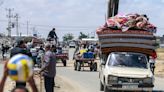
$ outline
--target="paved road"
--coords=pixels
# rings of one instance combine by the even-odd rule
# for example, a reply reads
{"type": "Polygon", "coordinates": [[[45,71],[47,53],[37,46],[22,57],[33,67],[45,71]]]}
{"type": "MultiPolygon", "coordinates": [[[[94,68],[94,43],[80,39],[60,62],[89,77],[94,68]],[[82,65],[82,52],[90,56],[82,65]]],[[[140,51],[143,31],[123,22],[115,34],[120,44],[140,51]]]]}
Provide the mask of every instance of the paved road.
{"type": "Polygon", "coordinates": [[[57,74],[61,75],[62,76],[66,77],[80,85],[82,88],[83,90],[84,88],[86,92],[100,92],[99,89],[98,74],[98,72],[80,71],[82,72],[74,71],[73,68],[69,67],[65,68],[66,67],[57,67],[57,74]]]}
{"type": "MultiPolygon", "coordinates": [[[[3,66],[4,68],[3,64],[0,64],[0,79],[1,79],[3,72],[3,66]]],[[[0,60],[0,62],[1,62],[1,61],[0,60]]]]}

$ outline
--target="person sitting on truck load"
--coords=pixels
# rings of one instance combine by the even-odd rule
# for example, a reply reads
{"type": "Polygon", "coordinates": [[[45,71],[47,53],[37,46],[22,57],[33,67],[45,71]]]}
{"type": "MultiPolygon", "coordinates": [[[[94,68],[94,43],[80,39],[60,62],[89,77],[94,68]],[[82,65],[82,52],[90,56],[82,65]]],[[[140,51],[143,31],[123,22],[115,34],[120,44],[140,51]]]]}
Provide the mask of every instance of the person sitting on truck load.
{"type": "Polygon", "coordinates": [[[57,42],[58,37],[57,36],[55,30],[57,29],[54,28],[49,32],[48,36],[48,40],[51,41],[55,40],[57,42]]]}

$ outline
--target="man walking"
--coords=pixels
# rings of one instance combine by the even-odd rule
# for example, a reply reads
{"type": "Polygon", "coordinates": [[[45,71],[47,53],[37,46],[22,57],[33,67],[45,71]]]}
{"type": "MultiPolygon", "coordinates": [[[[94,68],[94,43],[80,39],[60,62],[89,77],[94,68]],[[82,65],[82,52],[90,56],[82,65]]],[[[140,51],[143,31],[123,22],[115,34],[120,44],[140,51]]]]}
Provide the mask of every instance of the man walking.
{"type": "Polygon", "coordinates": [[[4,44],[1,45],[2,51],[2,55],[3,61],[5,57],[4,53],[5,55],[5,49],[4,44]]]}
{"type": "Polygon", "coordinates": [[[56,73],[56,63],[55,52],[54,54],[51,50],[51,48],[50,44],[46,44],[45,47],[45,52],[46,50],[44,58],[44,63],[43,67],[40,72],[40,73],[43,72],[44,80],[44,84],[46,92],[54,92],[54,80],[56,73]]]}

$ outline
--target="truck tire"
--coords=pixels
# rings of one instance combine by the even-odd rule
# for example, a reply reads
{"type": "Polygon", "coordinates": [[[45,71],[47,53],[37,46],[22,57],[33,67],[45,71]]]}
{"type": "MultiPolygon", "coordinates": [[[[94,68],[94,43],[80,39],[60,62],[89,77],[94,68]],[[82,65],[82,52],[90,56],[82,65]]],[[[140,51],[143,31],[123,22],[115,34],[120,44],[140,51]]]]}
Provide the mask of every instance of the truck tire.
{"type": "Polygon", "coordinates": [[[90,70],[91,72],[93,69],[93,65],[95,65],[91,62],[90,64],[89,62],[90,70]]]}
{"type": "Polygon", "coordinates": [[[100,80],[100,91],[104,91],[104,86],[100,80]]]}
{"type": "Polygon", "coordinates": [[[81,66],[80,62],[77,62],[77,70],[80,71],[81,70],[81,66]]]}
{"type": "Polygon", "coordinates": [[[93,70],[96,71],[97,71],[97,63],[96,61],[93,65],[93,70]]]}

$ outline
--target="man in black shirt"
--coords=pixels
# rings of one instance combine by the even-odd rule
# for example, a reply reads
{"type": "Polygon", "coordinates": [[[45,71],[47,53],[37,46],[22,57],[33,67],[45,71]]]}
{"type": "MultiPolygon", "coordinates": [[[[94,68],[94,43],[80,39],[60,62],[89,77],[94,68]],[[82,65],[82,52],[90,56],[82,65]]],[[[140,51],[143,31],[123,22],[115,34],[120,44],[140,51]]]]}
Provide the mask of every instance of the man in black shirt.
{"type": "Polygon", "coordinates": [[[52,40],[55,39],[56,43],[58,38],[55,31],[55,28],[54,28],[49,32],[48,36],[48,40],[52,40]]]}

